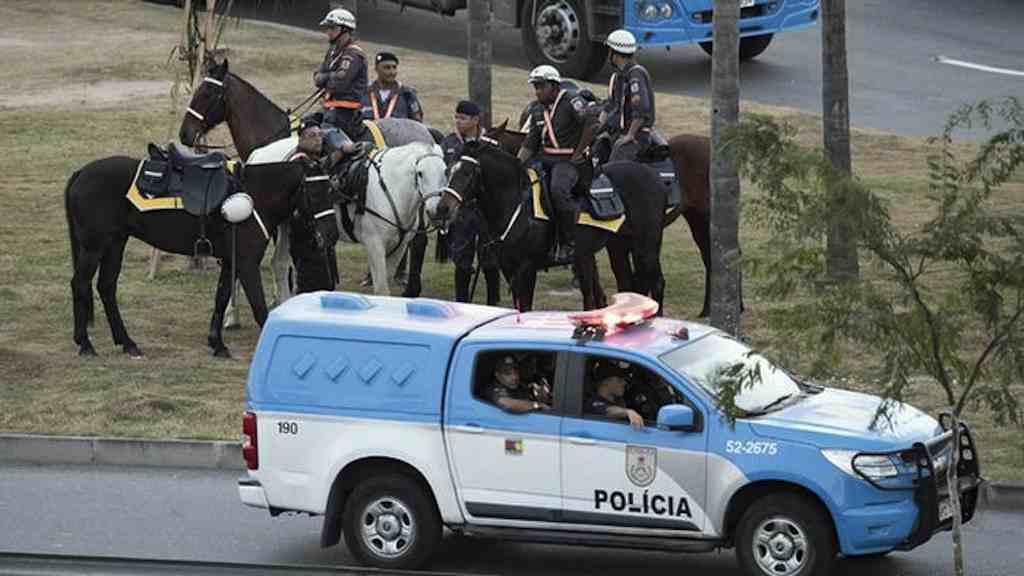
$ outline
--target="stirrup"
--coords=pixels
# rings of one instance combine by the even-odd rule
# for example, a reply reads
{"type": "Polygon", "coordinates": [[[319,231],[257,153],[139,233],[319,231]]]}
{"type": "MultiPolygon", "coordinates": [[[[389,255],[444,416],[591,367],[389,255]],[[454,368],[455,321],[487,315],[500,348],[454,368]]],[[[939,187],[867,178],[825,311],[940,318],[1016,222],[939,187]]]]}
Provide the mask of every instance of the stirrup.
{"type": "Polygon", "coordinates": [[[193,257],[199,257],[204,256],[209,257],[213,257],[213,246],[207,237],[203,237],[196,240],[193,250],[193,257]],[[203,249],[204,245],[207,250],[204,254],[203,249]]]}

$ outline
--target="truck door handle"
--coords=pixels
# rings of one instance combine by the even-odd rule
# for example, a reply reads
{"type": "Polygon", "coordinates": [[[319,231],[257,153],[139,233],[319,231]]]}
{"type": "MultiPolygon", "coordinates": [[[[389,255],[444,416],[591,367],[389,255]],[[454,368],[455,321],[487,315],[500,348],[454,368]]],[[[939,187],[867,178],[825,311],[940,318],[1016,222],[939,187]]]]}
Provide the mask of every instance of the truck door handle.
{"type": "Polygon", "coordinates": [[[580,437],[570,437],[570,442],[574,444],[581,445],[593,445],[596,443],[594,439],[590,438],[580,437]]]}
{"type": "Polygon", "coordinates": [[[460,431],[467,433],[474,434],[481,434],[484,432],[483,428],[479,424],[473,423],[466,423],[466,424],[459,426],[460,431]]]}

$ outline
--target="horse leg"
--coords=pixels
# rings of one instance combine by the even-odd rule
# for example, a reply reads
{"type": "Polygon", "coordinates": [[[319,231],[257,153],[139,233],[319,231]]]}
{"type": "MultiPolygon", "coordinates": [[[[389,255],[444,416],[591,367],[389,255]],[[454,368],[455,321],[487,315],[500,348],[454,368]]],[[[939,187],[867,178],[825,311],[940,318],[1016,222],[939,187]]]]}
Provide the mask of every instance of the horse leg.
{"type": "Polygon", "coordinates": [[[232,273],[232,264],[230,258],[225,258],[222,262],[214,303],[214,310],[211,320],[208,338],[208,345],[212,348],[214,356],[224,358],[230,358],[230,353],[224,344],[222,334],[223,318],[234,280],[232,273]]]}
{"type": "Polygon", "coordinates": [[[637,255],[637,280],[638,292],[651,298],[658,302],[659,306],[658,315],[663,315],[662,307],[664,295],[664,279],[660,263],[660,250],[649,250],[637,255]]]}
{"type": "Polygon", "coordinates": [[[79,356],[96,356],[96,352],[88,336],[87,326],[93,321],[93,295],[91,285],[100,263],[101,253],[96,251],[87,250],[83,248],[78,255],[73,277],[71,283],[73,302],[74,324],[74,341],[79,347],[79,356]]]}
{"type": "Polygon", "coordinates": [[[258,261],[254,262],[250,260],[248,261],[243,261],[238,271],[239,279],[242,285],[253,314],[254,319],[258,325],[262,328],[267,318],[268,310],[262,282],[262,278],[258,261]]]}
{"type": "Polygon", "coordinates": [[[690,228],[691,234],[700,252],[705,271],[704,299],[702,309],[698,317],[706,317],[709,311],[710,299],[710,278],[711,272],[710,249],[710,221],[709,216],[694,209],[688,209],[682,213],[690,228]]]}
{"type": "Polygon", "coordinates": [[[428,244],[426,232],[418,229],[410,243],[408,252],[409,256],[408,270],[406,287],[402,295],[405,297],[418,297],[422,291],[422,284],[421,275],[427,243],[428,244]]]}
{"type": "Polygon", "coordinates": [[[580,279],[580,289],[582,294],[584,310],[591,310],[596,308],[595,285],[595,276],[596,260],[592,254],[582,255],[583,253],[578,251],[575,263],[580,279]]]}
{"type": "Polygon", "coordinates": [[[364,237],[363,242],[366,249],[375,294],[380,295],[390,295],[390,291],[388,282],[389,278],[390,268],[387,261],[386,250],[381,236],[378,234],[368,238],[364,237]]]}
{"type": "Polygon", "coordinates": [[[292,261],[290,253],[290,223],[286,220],[278,226],[275,244],[275,249],[271,264],[275,291],[273,303],[275,306],[283,303],[292,296],[291,287],[289,283],[289,273],[292,266],[292,261]]]}
{"type": "Polygon", "coordinates": [[[120,345],[125,353],[134,358],[141,357],[143,354],[136,344],[128,335],[116,301],[117,284],[122,265],[127,236],[117,239],[117,240],[108,246],[100,263],[97,287],[111,331],[115,345],[120,345]]]}
{"type": "Polygon", "coordinates": [[[229,299],[225,313],[225,317],[223,327],[225,329],[236,329],[240,328],[240,320],[234,296],[235,292],[233,290],[229,297],[229,299]]]}
{"type": "Polygon", "coordinates": [[[537,267],[528,262],[521,267],[519,275],[520,285],[520,311],[526,312],[533,310],[533,302],[535,293],[537,273],[537,267]]]}
{"type": "Polygon", "coordinates": [[[616,291],[620,292],[635,291],[632,285],[634,272],[631,263],[629,245],[625,240],[617,235],[610,238],[606,246],[610,263],[616,282],[616,291]]]}
{"type": "Polygon", "coordinates": [[[593,289],[595,297],[595,301],[596,307],[601,308],[607,306],[607,297],[603,289],[600,278],[599,269],[596,262],[596,256],[591,256],[593,275],[593,283],[594,281],[593,289]]]}
{"type": "Polygon", "coordinates": [[[158,269],[159,264],[161,257],[161,253],[159,249],[154,246],[151,251],[150,265],[148,274],[147,279],[151,281],[155,279],[158,269]]]}

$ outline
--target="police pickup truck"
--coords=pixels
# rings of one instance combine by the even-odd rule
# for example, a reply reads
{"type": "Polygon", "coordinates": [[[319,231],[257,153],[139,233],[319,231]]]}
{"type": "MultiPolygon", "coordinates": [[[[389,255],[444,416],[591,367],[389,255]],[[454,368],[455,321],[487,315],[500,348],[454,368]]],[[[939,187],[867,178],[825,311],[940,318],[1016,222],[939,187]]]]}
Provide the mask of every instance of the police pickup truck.
{"type": "Polygon", "coordinates": [[[879,555],[914,548],[952,525],[952,512],[945,477],[953,450],[958,450],[963,522],[971,520],[978,499],[979,465],[969,429],[962,424],[959,447],[943,422],[901,403],[879,412],[881,398],[802,382],[721,332],[700,324],[655,317],[657,303],[634,294],[617,295],[614,306],[589,313],[530,312],[438,301],[321,292],[295,297],[273,311],[264,327],[248,375],[243,454],[249,472],[238,484],[241,501],[276,515],[290,511],[324,516],[321,546],[335,546],[343,534],[349,551],[363,563],[386,568],[415,568],[427,563],[445,529],[468,535],[511,540],[697,552],[732,546],[747,575],[825,575],[836,556],[879,555]],[[734,397],[742,416],[730,423],[717,405],[724,367],[746,366],[761,377],[734,397]]]}

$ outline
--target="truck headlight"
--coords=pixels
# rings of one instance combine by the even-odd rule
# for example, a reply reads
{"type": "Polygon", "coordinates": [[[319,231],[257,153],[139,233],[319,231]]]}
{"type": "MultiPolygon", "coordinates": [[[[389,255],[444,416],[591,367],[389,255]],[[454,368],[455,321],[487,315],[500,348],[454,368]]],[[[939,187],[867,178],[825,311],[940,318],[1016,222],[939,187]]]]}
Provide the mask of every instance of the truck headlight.
{"type": "Polygon", "coordinates": [[[666,19],[670,19],[673,15],[673,9],[671,5],[667,3],[661,5],[660,14],[661,18],[666,19]]]}
{"type": "Polygon", "coordinates": [[[862,475],[875,480],[895,477],[899,475],[898,469],[890,457],[881,455],[865,455],[857,456],[858,451],[852,450],[824,449],[820,451],[826,459],[838,468],[849,475],[860,479],[862,475]]]}
{"type": "Polygon", "coordinates": [[[653,20],[657,18],[659,12],[657,7],[652,3],[648,3],[643,6],[640,13],[642,18],[649,20],[653,20]]]}

